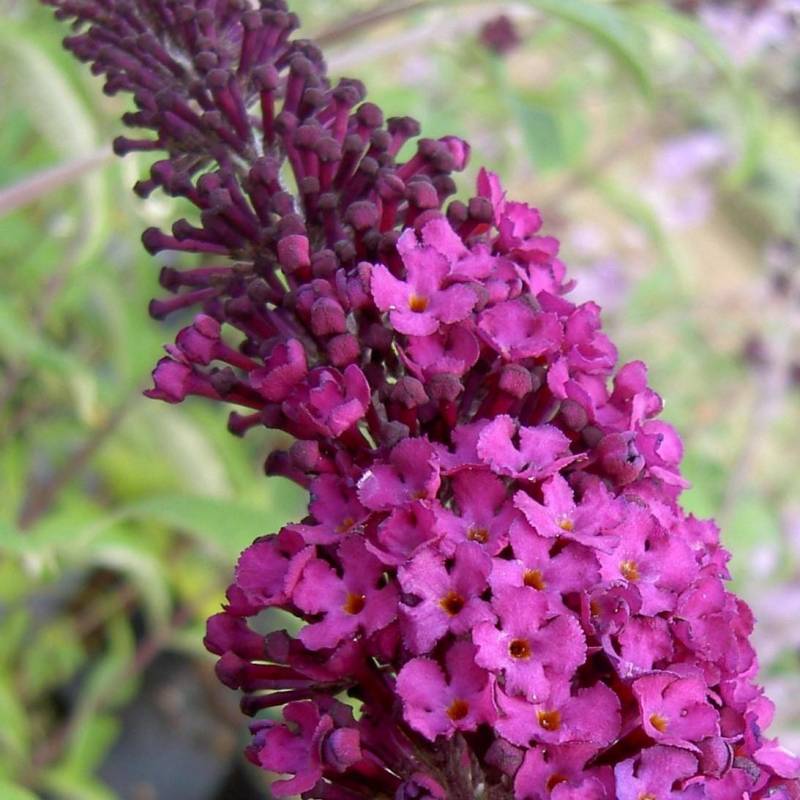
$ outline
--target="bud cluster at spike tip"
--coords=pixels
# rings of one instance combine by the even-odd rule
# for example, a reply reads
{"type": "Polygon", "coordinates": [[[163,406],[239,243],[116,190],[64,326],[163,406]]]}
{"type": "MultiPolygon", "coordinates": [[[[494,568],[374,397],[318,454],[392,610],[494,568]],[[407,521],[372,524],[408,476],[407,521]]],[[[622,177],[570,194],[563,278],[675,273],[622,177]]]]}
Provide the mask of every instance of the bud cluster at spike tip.
{"type": "Polygon", "coordinates": [[[144,234],[145,247],[201,254],[194,269],[164,268],[160,282],[172,295],[151,304],[154,317],[200,308],[155,369],[151,396],[176,403],[193,394],[236,405],[229,428],[240,435],[257,425],[286,431],[295,444],[268,457],[267,470],[309,489],[308,517],[255,541],[240,557],[223,611],[209,620],[206,640],[223,683],[242,692],[242,710],[253,718],[249,759],[278,777],[270,789],[275,797],[530,800],[750,800],[799,798],[798,761],[765,735],[773,709],[754,680],[758,662],[748,640],[754,620],[745,604],[725,589],[727,555],[714,525],[681,510],[680,438],[659,416],[662,404],[639,361],[620,366],[594,303],[572,304],[557,241],[542,234],[538,211],[507,199],[496,175],[481,170],[475,198],[446,203],[470,150],[460,138],[419,139],[417,123],[405,117],[385,120],[357,80],[329,84],[321,55],[311,42],[291,38],[298,20],[277,0],[48,0],[77,30],[65,44],[105,79],[107,92],[131,92],[137,105],[124,122],[150,131],[147,139],[117,139],[116,151],[166,151],[136,191],[145,196],[157,187],[194,204],[197,218],[144,234]],[[267,608],[295,616],[294,632],[258,633],[255,619],[267,608]]]}

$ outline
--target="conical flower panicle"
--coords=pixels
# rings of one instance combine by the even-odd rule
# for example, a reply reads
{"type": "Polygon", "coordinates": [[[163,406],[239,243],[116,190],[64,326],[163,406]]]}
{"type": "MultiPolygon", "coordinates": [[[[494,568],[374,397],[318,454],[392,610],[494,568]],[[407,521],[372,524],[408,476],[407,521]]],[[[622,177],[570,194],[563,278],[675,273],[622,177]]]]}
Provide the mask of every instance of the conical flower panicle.
{"type": "Polygon", "coordinates": [[[137,108],[124,122],[149,131],[147,139],[117,139],[116,149],[165,152],[136,190],[143,196],[157,188],[192,202],[198,218],[144,234],[146,248],[202,254],[193,270],[163,269],[161,283],[172,295],[151,304],[153,316],[200,307],[155,369],[152,396],[174,403],[196,394],[242,407],[229,420],[236,435],[261,425],[291,433],[296,443],[269,456],[266,469],[310,489],[308,517],[254,542],[240,557],[223,611],[209,620],[206,640],[222,682],[243,692],[242,711],[254,717],[249,759],[276,774],[272,794],[330,800],[447,798],[629,800],[798,798],[797,761],[764,735],[773,709],[756,684],[751,612],[725,588],[727,556],[713,522],[698,520],[681,510],[680,438],[659,416],[662,404],[639,361],[616,368],[617,351],[602,331],[598,306],[572,303],[556,239],[542,235],[538,211],[507,199],[497,177],[481,170],[475,198],[445,205],[470,149],[456,137],[420,139],[406,162],[396,156],[420,128],[410,118],[385,119],[356,80],[331,86],[315,45],[292,37],[298,22],[281,1],[218,0],[50,1],[78,30],[66,45],[106,79],[106,90],[132,92],[137,108]],[[296,616],[299,632],[257,633],[251,621],[268,607],[296,616]],[[281,706],[282,721],[259,712],[281,706]]]}

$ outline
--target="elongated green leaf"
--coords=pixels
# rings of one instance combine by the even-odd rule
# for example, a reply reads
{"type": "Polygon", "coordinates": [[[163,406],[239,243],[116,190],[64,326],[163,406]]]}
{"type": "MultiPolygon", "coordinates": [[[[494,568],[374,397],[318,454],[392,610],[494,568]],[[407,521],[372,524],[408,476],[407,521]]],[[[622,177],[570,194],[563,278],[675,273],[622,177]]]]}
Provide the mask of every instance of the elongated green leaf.
{"type": "Polygon", "coordinates": [[[150,498],[130,506],[124,511],[127,515],[142,519],[148,519],[164,523],[198,536],[218,547],[226,556],[235,556],[258,536],[272,532],[285,523],[294,510],[294,503],[264,511],[237,501],[177,494],[150,498]]]}
{"type": "Polygon", "coordinates": [[[5,751],[19,763],[23,763],[27,757],[30,744],[31,733],[29,729],[29,720],[17,691],[12,685],[12,677],[8,676],[0,676],[0,719],[2,723],[0,727],[0,751],[5,751]]]}
{"type": "Polygon", "coordinates": [[[169,614],[170,602],[166,570],[167,566],[142,548],[120,541],[98,541],[84,552],[76,552],[76,558],[82,564],[90,564],[107,568],[125,575],[137,588],[155,625],[164,625],[169,614]]]}
{"type": "Polygon", "coordinates": [[[517,90],[507,86],[507,96],[524,138],[527,152],[535,169],[539,172],[563,169],[575,163],[580,157],[585,145],[587,128],[586,121],[576,109],[574,102],[557,94],[551,97],[536,93],[517,90]]]}
{"type": "Polygon", "coordinates": [[[675,251],[671,240],[651,206],[618,182],[607,178],[597,180],[594,184],[605,200],[643,230],[670,271],[673,278],[677,278],[677,288],[685,288],[688,284],[688,277],[685,272],[685,268],[675,251]]]}
{"type": "MultiPolygon", "coordinates": [[[[10,72],[11,90],[17,102],[24,107],[43,138],[58,152],[68,159],[97,153],[97,134],[95,125],[84,102],[67,79],[46,48],[28,28],[16,25],[10,20],[5,20],[0,27],[0,54],[17,66],[10,72]]],[[[76,254],[76,261],[81,262],[98,248],[106,226],[108,205],[104,180],[101,174],[88,172],[79,182],[82,205],[82,217],[80,227],[80,247],[76,254]]]]}
{"type": "Polygon", "coordinates": [[[59,620],[48,623],[29,635],[29,640],[20,657],[21,670],[27,692],[40,695],[60,684],[66,683],[74,676],[85,660],[85,652],[77,632],[59,620]]]}
{"type": "Polygon", "coordinates": [[[558,117],[551,108],[536,102],[533,98],[514,94],[511,98],[517,121],[524,137],[527,153],[533,166],[539,171],[562,167],[565,159],[564,149],[558,117]]]}
{"type": "Polygon", "coordinates": [[[10,521],[0,520],[0,553],[7,554],[19,555],[25,552],[29,543],[29,539],[20,532],[10,521]]]}
{"type": "Polygon", "coordinates": [[[679,13],[664,3],[636,4],[630,12],[644,22],[656,25],[659,29],[671,31],[684,41],[690,42],[700,55],[710,63],[727,83],[736,107],[735,119],[741,127],[741,151],[739,161],[731,174],[734,184],[740,184],[752,176],[757,168],[765,137],[766,117],[757,93],[744,74],[731,59],[719,41],[702,25],[687,15],[679,13]]]}
{"type": "Polygon", "coordinates": [[[28,789],[13,783],[5,781],[0,781],[0,796],[5,800],[38,800],[38,798],[28,789]]]}
{"type": "MultiPolygon", "coordinates": [[[[94,662],[82,689],[73,717],[75,721],[72,735],[70,739],[68,753],[72,753],[72,748],[77,746],[74,756],[78,761],[91,758],[93,747],[81,740],[84,725],[91,725],[98,712],[128,701],[136,685],[136,675],[131,675],[129,671],[135,657],[135,642],[128,621],[123,618],[115,617],[105,629],[108,643],[103,657],[94,662]],[[88,752],[81,751],[84,747],[88,748],[88,752]]],[[[99,733],[109,733],[104,727],[99,733]]]]}
{"type": "Polygon", "coordinates": [[[14,306],[9,298],[0,297],[0,353],[13,360],[23,360],[29,362],[32,367],[39,367],[49,371],[57,371],[61,373],[72,374],[77,371],[88,375],[88,372],[78,359],[68,351],[59,349],[47,341],[45,337],[39,334],[20,312],[14,306]]]}
{"type": "Polygon", "coordinates": [[[75,731],[71,739],[69,748],[66,754],[64,768],[76,775],[89,775],[98,768],[119,733],[121,723],[111,715],[99,714],[87,718],[75,731]]]}
{"type": "Polygon", "coordinates": [[[23,608],[11,608],[0,614],[0,669],[8,669],[18,656],[24,640],[28,634],[31,622],[29,609],[23,608]]]}
{"type": "Polygon", "coordinates": [[[611,6],[592,0],[526,0],[531,5],[553,17],[563,20],[571,25],[584,31],[612,55],[615,59],[631,76],[642,93],[649,97],[652,91],[652,84],[649,61],[649,42],[645,31],[632,16],[611,6]]]}
{"type": "Polygon", "coordinates": [[[48,772],[43,778],[43,782],[52,794],[60,800],[117,800],[117,795],[99,781],[91,776],[87,775],[76,775],[71,772],[57,768],[48,772]]]}

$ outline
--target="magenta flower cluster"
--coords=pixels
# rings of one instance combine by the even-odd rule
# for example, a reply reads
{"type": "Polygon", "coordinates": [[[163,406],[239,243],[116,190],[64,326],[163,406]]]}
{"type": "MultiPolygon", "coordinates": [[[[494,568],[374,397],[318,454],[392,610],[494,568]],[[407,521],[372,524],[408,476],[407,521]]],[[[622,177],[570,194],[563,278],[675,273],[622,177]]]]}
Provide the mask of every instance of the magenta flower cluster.
{"type": "Polygon", "coordinates": [[[681,440],[659,416],[662,404],[639,361],[616,368],[617,351],[602,331],[598,306],[572,303],[556,240],[542,235],[538,211],[507,199],[497,177],[481,170],[475,198],[447,203],[470,149],[454,136],[407,145],[419,128],[410,118],[385,119],[356,80],[330,86],[317,48],[291,35],[298,23],[279,0],[103,0],[49,0],[80,28],[66,45],[106,78],[107,91],[132,91],[137,107],[124,121],[152,132],[150,139],[119,139],[116,150],[166,150],[137,190],[144,195],[158,187],[195,205],[198,220],[144,233],[147,248],[202,254],[192,269],[164,268],[161,282],[173,295],[151,305],[156,318],[198,305],[201,309],[155,369],[152,396],[174,403],[195,394],[246,408],[229,420],[235,434],[263,425],[295,437],[291,448],[270,454],[266,469],[309,488],[308,517],[258,540],[242,554],[222,612],[209,619],[207,639],[222,682],[243,692],[242,709],[254,718],[248,758],[273,774],[275,797],[526,800],[723,800],[800,797],[797,760],[764,735],[773,709],[754,681],[758,662],[748,640],[754,622],[745,604],[725,589],[727,556],[713,522],[697,520],[679,507],[681,440]]]}

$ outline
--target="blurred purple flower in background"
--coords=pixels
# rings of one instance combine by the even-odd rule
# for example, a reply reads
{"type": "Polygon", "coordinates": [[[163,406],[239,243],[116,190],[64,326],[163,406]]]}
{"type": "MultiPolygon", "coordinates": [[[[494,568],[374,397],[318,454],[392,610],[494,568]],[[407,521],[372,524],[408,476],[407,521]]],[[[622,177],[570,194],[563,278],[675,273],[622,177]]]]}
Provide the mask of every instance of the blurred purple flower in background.
{"type": "Polygon", "coordinates": [[[781,47],[797,37],[800,18],[800,4],[795,0],[767,0],[767,2],[701,2],[698,13],[701,21],[726,49],[733,60],[743,64],[754,61],[767,49],[781,47]]]}
{"type": "Polygon", "coordinates": [[[662,143],[653,161],[652,172],[642,183],[642,194],[651,206],[665,228],[677,230],[701,224],[708,216],[716,202],[716,190],[710,179],[714,172],[720,170],[731,158],[730,148],[719,134],[709,131],[693,131],[662,143]]]}

